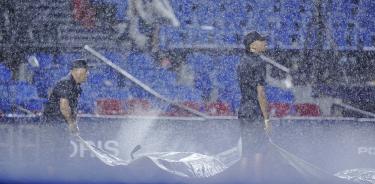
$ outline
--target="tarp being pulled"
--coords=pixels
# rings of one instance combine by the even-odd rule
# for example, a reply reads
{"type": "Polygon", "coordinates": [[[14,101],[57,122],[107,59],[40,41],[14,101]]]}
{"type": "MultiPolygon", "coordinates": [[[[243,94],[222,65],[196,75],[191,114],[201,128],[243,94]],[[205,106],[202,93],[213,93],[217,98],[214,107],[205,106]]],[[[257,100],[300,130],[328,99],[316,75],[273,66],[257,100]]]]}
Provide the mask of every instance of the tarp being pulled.
{"type": "MultiPolygon", "coordinates": [[[[136,161],[142,159],[146,159],[150,160],[159,168],[169,173],[186,178],[209,178],[223,172],[238,162],[241,157],[241,141],[239,141],[238,145],[230,149],[215,155],[207,155],[190,152],[162,152],[150,153],[139,155],[135,159],[130,161],[121,159],[110,154],[109,153],[90,144],[80,137],[76,137],[78,141],[94,153],[96,157],[102,161],[105,164],[109,166],[127,166],[136,161]]],[[[303,178],[306,183],[351,183],[347,180],[340,179],[340,178],[328,173],[321,169],[301,159],[275,144],[270,140],[271,149],[283,158],[283,161],[293,167],[298,174],[303,178]]]]}
{"type": "Polygon", "coordinates": [[[134,162],[138,159],[142,159],[146,158],[150,159],[153,163],[163,170],[176,175],[184,177],[199,178],[203,178],[210,177],[222,172],[226,169],[231,166],[238,161],[241,157],[240,147],[238,146],[216,155],[210,156],[197,153],[189,152],[160,152],[144,154],[139,156],[134,160],[131,161],[123,160],[107,152],[92,145],[87,142],[82,138],[78,135],[77,140],[93,153],[93,154],[105,164],[109,166],[126,166],[134,162]]]}
{"type": "Polygon", "coordinates": [[[375,184],[375,169],[367,168],[362,168],[360,169],[352,169],[339,172],[335,174],[335,176],[355,182],[359,183],[368,184],[375,184]]]}

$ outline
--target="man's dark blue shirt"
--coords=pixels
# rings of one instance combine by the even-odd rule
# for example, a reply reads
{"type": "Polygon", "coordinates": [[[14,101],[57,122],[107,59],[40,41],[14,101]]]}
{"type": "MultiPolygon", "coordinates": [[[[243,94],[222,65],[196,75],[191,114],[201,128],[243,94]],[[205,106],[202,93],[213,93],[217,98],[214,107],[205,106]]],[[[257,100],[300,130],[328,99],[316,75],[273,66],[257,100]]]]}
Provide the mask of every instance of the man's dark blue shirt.
{"type": "Polygon", "coordinates": [[[258,120],[263,118],[258,99],[257,85],[265,86],[266,72],[266,66],[264,62],[259,55],[248,52],[241,58],[241,61],[237,68],[237,72],[241,94],[241,101],[239,110],[238,115],[239,118],[244,118],[249,119],[258,120]]]}
{"type": "Polygon", "coordinates": [[[82,91],[79,84],[77,83],[76,82],[71,74],[69,74],[69,75],[63,78],[59,81],[56,84],[53,88],[51,93],[48,99],[48,101],[44,108],[44,117],[48,119],[50,121],[62,122],[66,121],[60,110],[60,99],[65,98],[63,99],[68,99],[70,108],[71,108],[73,117],[75,117],[77,113],[78,99],[82,91]]]}

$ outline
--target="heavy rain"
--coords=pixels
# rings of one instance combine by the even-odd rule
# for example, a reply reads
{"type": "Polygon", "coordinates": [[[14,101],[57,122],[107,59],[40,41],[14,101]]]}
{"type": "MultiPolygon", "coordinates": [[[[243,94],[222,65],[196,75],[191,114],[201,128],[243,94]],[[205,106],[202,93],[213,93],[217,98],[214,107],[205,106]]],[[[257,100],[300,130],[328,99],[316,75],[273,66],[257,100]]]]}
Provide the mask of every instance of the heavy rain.
{"type": "Polygon", "coordinates": [[[320,183],[346,183],[375,184],[375,28],[375,1],[368,0],[0,0],[0,183],[251,183],[320,183]]]}

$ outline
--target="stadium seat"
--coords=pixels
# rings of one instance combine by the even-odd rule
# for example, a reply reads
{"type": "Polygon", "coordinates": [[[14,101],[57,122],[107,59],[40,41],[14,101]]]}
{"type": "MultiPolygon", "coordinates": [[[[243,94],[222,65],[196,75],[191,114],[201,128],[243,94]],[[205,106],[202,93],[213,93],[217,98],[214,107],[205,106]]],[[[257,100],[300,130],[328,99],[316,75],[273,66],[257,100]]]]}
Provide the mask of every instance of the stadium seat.
{"type": "Polygon", "coordinates": [[[238,64],[240,60],[239,56],[227,55],[229,56],[221,56],[217,58],[217,62],[220,63],[216,65],[216,78],[219,95],[218,99],[223,102],[228,103],[232,112],[235,113],[239,106],[240,97],[240,93],[238,84],[237,73],[236,69],[238,64]]]}
{"type": "Polygon", "coordinates": [[[59,55],[58,55],[56,60],[57,64],[62,65],[65,67],[69,67],[71,62],[77,59],[80,59],[82,57],[81,54],[77,53],[64,53],[59,55]]]}
{"type": "Polygon", "coordinates": [[[266,86],[266,93],[267,99],[269,103],[269,110],[271,114],[271,116],[280,118],[283,117],[290,115],[294,115],[294,108],[293,104],[295,100],[293,92],[288,90],[282,89],[275,87],[270,86],[266,86]]]}
{"type": "Polygon", "coordinates": [[[194,15],[193,14],[192,8],[194,3],[193,2],[195,1],[191,0],[171,0],[171,5],[173,8],[176,16],[181,23],[181,27],[185,27],[192,24],[192,20],[191,20],[194,15]]]}
{"type": "Polygon", "coordinates": [[[289,115],[293,115],[294,114],[292,110],[292,104],[286,103],[269,103],[268,108],[270,109],[268,109],[270,113],[270,117],[274,117],[281,118],[289,115]]]}
{"type": "Polygon", "coordinates": [[[189,35],[190,37],[185,41],[189,43],[188,44],[198,45],[209,44],[209,39],[211,40],[212,36],[210,35],[211,31],[204,30],[198,29],[191,29],[193,30],[188,30],[190,31],[189,35]]]}
{"type": "Polygon", "coordinates": [[[202,94],[200,91],[187,86],[178,86],[172,89],[174,89],[172,92],[175,96],[174,100],[177,101],[182,102],[186,101],[201,102],[202,100],[202,94]]]}
{"type": "Polygon", "coordinates": [[[220,56],[222,57],[218,57],[216,61],[219,63],[216,66],[215,64],[216,77],[217,81],[220,81],[219,85],[223,85],[226,87],[233,86],[231,85],[236,85],[237,81],[237,64],[238,66],[240,60],[239,56],[220,56]]]}
{"type": "Polygon", "coordinates": [[[43,109],[43,105],[47,100],[43,98],[39,98],[38,95],[36,87],[32,85],[25,82],[18,82],[15,84],[10,86],[10,90],[13,95],[14,93],[14,104],[33,112],[41,112],[43,109]]]}
{"type": "Polygon", "coordinates": [[[99,94],[97,88],[92,86],[92,85],[86,83],[81,86],[82,90],[82,93],[78,101],[78,113],[83,114],[94,114],[95,112],[95,103],[97,98],[98,100],[98,96],[99,94]]]}
{"type": "Polygon", "coordinates": [[[142,99],[146,99],[150,97],[151,95],[146,91],[140,87],[135,85],[129,87],[129,94],[130,98],[142,99]]]}
{"type": "Polygon", "coordinates": [[[115,64],[122,68],[124,68],[127,66],[125,65],[127,61],[123,54],[116,52],[106,52],[104,55],[104,56],[115,64]]]}
{"type": "Polygon", "coordinates": [[[127,60],[126,64],[127,68],[133,67],[142,68],[155,68],[155,65],[153,61],[153,58],[149,55],[145,53],[139,52],[134,53],[130,54],[127,60]]]}
{"type": "Polygon", "coordinates": [[[127,5],[128,7],[127,1],[119,0],[105,0],[105,2],[115,4],[116,6],[117,11],[116,12],[116,19],[119,20],[124,20],[126,19],[126,15],[127,5]]]}
{"type": "Polygon", "coordinates": [[[151,105],[149,101],[144,99],[131,98],[133,99],[124,100],[124,110],[126,114],[133,115],[143,115],[147,114],[147,112],[151,109],[151,105]]]}
{"type": "Polygon", "coordinates": [[[187,61],[190,66],[192,66],[193,69],[195,73],[195,88],[202,92],[203,96],[207,97],[209,96],[213,86],[212,85],[212,80],[210,74],[211,73],[213,72],[214,68],[214,64],[211,57],[209,55],[198,53],[192,53],[194,54],[189,54],[187,57],[187,61]]]}
{"type": "Polygon", "coordinates": [[[195,88],[201,92],[206,100],[207,100],[210,95],[213,88],[212,82],[208,73],[204,74],[203,74],[196,76],[195,81],[195,88]]]}
{"type": "Polygon", "coordinates": [[[213,25],[214,20],[213,22],[214,17],[210,16],[210,10],[209,5],[210,7],[210,1],[205,2],[207,3],[200,3],[197,7],[194,12],[194,16],[195,16],[198,22],[196,23],[199,25],[213,25]]]}
{"type": "Polygon", "coordinates": [[[290,104],[294,102],[294,95],[292,91],[270,86],[266,86],[266,92],[267,100],[271,103],[288,103],[290,104]]]}
{"type": "Polygon", "coordinates": [[[128,91],[122,88],[114,87],[99,86],[94,84],[93,84],[86,83],[81,86],[82,90],[82,93],[79,100],[78,109],[79,113],[90,114],[94,114],[96,111],[96,101],[102,99],[119,100],[121,101],[127,99],[129,95],[128,91]]]}
{"type": "Polygon", "coordinates": [[[206,54],[195,52],[197,53],[188,54],[187,57],[187,63],[194,68],[193,69],[193,70],[199,73],[204,73],[212,71],[214,68],[214,64],[211,56],[210,56],[206,54]]]}
{"type": "Polygon", "coordinates": [[[39,63],[39,67],[42,69],[46,68],[50,68],[53,63],[53,56],[52,54],[44,53],[38,53],[37,52],[36,57],[39,63]]]}
{"type": "Polygon", "coordinates": [[[9,91],[8,85],[0,85],[0,89],[1,93],[0,94],[0,112],[4,113],[3,114],[11,112],[12,108],[11,101],[12,97],[10,92],[9,91]]]}
{"type": "Polygon", "coordinates": [[[235,114],[237,111],[240,105],[240,101],[241,97],[240,90],[236,82],[233,86],[226,88],[222,86],[219,86],[218,93],[219,93],[218,100],[220,101],[228,104],[232,113],[235,114]]]}
{"type": "Polygon", "coordinates": [[[240,44],[238,43],[242,40],[241,39],[238,33],[234,32],[226,32],[223,36],[223,42],[226,44],[240,44]]]}
{"type": "Polygon", "coordinates": [[[171,46],[179,44],[182,44],[184,40],[183,39],[183,31],[180,29],[172,27],[162,27],[160,31],[160,46],[164,48],[167,46],[171,46]]]}
{"type": "Polygon", "coordinates": [[[69,71],[66,67],[53,67],[55,68],[51,68],[39,70],[35,71],[33,78],[34,85],[36,86],[38,94],[39,97],[46,98],[48,97],[48,93],[52,86],[59,80],[65,76],[68,75],[69,71]]]}
{"type": "Polygon", "coordinates": [[[96,113],[100,115],[123,115],[125,114],[123,106],[123,102],[122,100],[114,99],[100,99],[96,100],[96,113]]]}
{"type": "Polygon", "coordinates": [[[229,3],[224,5],[228,6],[227,7],[227,11],[224,12],[224,27],[221,29],[228,31],[241,31],[243,30],[245,25],[243,25],[241,24],[244,19],[245,14],[245,10],[243,9],[242,8],[242,2],[238,1],[232,1],[229,3]]]}
{"type": "Polygon", "coordinates": [[[177,73],[175,72],[164,69],[160,69],[156,71],[158,73],[157,78],[158,81],[163,83],[167,86],[174,86],[178,84],[176,84],[177,82],[177,73]]]}
{"type": "Polygon", "coordinates": [[[103,87],[101,88],[96,88],[98,93],[97,99],[98,98],[107,98],[123,100],[128,98],[129,96],[129,95],[128,91],[122,88],[108,87],[103,87]]]}
{"type": "Polygon", "coordinates": [[[208,104],[207,102],[205,109],[206,109],[206,113],[211,116],[226,116],[233,115],[233,114],[230,109],[229,104],[222,102],[209,102],[208,104]]]}
{"type": "Polygon", "coordinates": [[[6,84],[10,82],[11,80],[11,76],[12,74],[9,68],[4,65],[0,64],[0,84],[6,84]]]}
{"type": "Polygon", "coordinates": [[[88,81],[87,81],[89,84],[104,87],[118,87],[119,75],[115,70],[113,70],[108,67],[103,67],[105,68],[91,69],[89,72],[88,81]]]}
{"type": "Polygon", "coordinates": [[[296,104],[294,105],[296,110],[296,112],[298,116],[301,116],[316,117],[321,115],[319,106],[315,104],[305,103],[303,104],[296,104]]]}

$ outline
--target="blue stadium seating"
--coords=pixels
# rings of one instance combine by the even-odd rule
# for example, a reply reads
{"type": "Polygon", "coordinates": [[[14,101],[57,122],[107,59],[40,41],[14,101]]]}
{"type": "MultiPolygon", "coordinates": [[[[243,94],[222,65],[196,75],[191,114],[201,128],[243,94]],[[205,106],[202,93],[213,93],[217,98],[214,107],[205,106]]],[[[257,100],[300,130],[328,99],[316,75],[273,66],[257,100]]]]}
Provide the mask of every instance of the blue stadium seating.
{"type": "Polygon", "coordinates": [[[194,87],[185,86],[179,85],[181,86],[174,86],[166,88],[160,87],[155,87],[155,89],[159,94],[177,102],[188,102],[186,101],[193,102],[202,102],[202,92],[193,88],[194,87]]]}
{"type": "Polygon", "coordinates": [[[88,79],[88,81],[86,81],[92,85],[103,86],[110,86],[117,87],[118,85],[119,80],[119,76],[118,72],[114,70],[109,67],[102,65],[104,66],[100,66],[100,68],[90,69],[88,79]]]}
{"type": "Polygon", "coordinates": [[[71,62],[77,59],[80,59],[82,57],[81,54],[77,53],[64,53],[59,55],[58,55],[56,59],[57,64],[61,65],[65,67],[70,67],[71,62]]]}
{"type": "Polygon", "coordinates": [[[126,64],[127,60],[121,53],[113,52],[106,52],[104,55],[104,56],[115,64],[121,67],[125,67],[125,62],[126,64]]]}
{"type": "Polygon", "coordinates": [[[177,88],[174,88],[177,90],[175,91],[176,99],[174,100],[181,101],[187,101],[198,102],[202,102],[202,96],[200,92],[190,87],[185,86],[181,86],[177,88]]]}
{"type": "Polygon", "coordinates": [[[33,112],[41,112],[43,109],[43,105],[46,101],[46,99],[40,98],[39,98],[36,87],[32,85],[22,81],[21,82],[17,82],[13,85],[10,86],[10,90],[11,92],[14,96],[14,104],[22,107],[33,112]]]}
{"type": "Polygon", "coordinates": [[[177,85],[177,80],[176,82],[177,76],[178,75],[174,72],[170,71],[166,69],[160,69],[156,71],[158,72],[158,74],[157,78],[159,82],[161,82],[165,84],[167,86],[173,86],[177,85]]]}
{"type": "MultiPolygon", "coordinates": [[[[121,54],[115,53],[107,53],[106,56],[111,60],[118,65],[123,68],[133,76],[139,80],[152,88],[157,89],[162,88],[175,87],[177,86],[176,81],[176,74],[172,72],[162,68],[157,67],[154,62],[152,57],[144,53],[138,52],[129,55],[129,56],[125,61],[121,54]]],[[[127,84],[131,85],[129,91],[129,95],[135,98],[151,98],[150,94],[134,84],[130,83],[127,84]]]]}
{"type": "Polygon", "coordinates": [[[11,76],[12,74],[9,68],[1,64],[0,65],[0,84],[6,84],[10,82],[11,80],[11,76]]]}
{"type": "Polygon", "coordinates": [[[160,47],[162,48],[166,48],[166,46],[176,45],[182,43],[183,43],[183,38],[182,34],[181,29],[176,28],[167,26],[163,27],[162,27],[160,31],[160,47]]]}
{"type": "MultiPolygon", "coordinates": [[[[294,44],[292,39],[297,34],[297,39],[307,33],[306,26],[310,20],[315,4],[311,1],[287,0],[282,2],[280,11],[273,11],[278,1],[272,0],[248,0],[244,1],[232,0],[205,0],[201,1],[185,0],[171,0],[171,4],[182,26],[178,28],[167,26],[161,27],[161,47],[167,50],[169,46],[188,46],[216,44],[220,46],[225,45],[240,45],[244,33],[253,30],[267,31],[273,36],[271,42],[280,43],[281,48],[289,48],[294,44]],[[212,26],[213,30],[202,29],[202,25],[212,26]],[[301,13],[301,6],[305,11],[301,13]]],[[[140,52],[134,52],[126,58],[120,53],[105,53],[108,58],[148,85],[169,98],[181,101],[196,101],[208,96],[213,88],[217,87],[219,91],[219,101],[226,101],[234,111],[239,107],[240,94],[237,82],[236,67],[239,61],[239,56],[222,56],[215,58],[203,53],[193,53],[187,55],[187,62],[192,68],[195,74],[195,89],[177,84],[175,73],[158,67],[150,55],[140,52]]],[[[354,21],[359,21],[360,31],[358,37],[362,39],[365,46],[372,46],[373,39],[369,32],[375,32],[375,24],[371,18],[375,16],[374,10],[375,4],[372,0],[361,0],[359,5],[361,10],[357,18],[350,9],[354,6],[352,1],[333,1],[332,9],[330,10],[329,23],[333,25],[334,40],[339,47],[347,48],[351,44],[346,41],[349,32],[348,24],[354,21]]],[[[88,82],[91,87],[85,87],[81,108],[88,112],[94,112],[94,101],[98,98],[116,98],[120,99],[130,97],[152,99],[153,97],[136,85],[126,85],[130,90],[120,89],[117,83],[122,78],[115,72],[105,67],[92,70],[88,82]],[[111,81],[113,85],[103,88],[107,81],[111,81]],[[117,90],[126,90],[118,93],[117,90]]],[[[71,60],[79,58],[79,53],[60,54],[56,59],[56,63],[63,67],[57,68],[52,67],[53,59],[52,55],[41,53],[37,55],[42,68],[51,68],[53,69],[37,71],[34,79],[36,86],[46,94],[47,89],[58,79],[67,74],[67,67],[71,60]]],[[[292,103],[294,98],[291,92],[272,87],[267,87],[267,96],[270,102],[279,102],[292,103]]],[[[117,4],[117,18],[122,21],[125,16],[126,1],[116,0],[105,0],[106,3],[117,4]]],[[[0,75],[0,83],[8,83],[10,79],[9,74],[0,75]]],[[[0,73],[4,72],[0,65],[0,73]]]]}
{"type": "Polygon", "coordinates": [[[165,72],[165,77],[162,76],[164,75],[160,72],[163,70],[155,69],[151,69],[147,70],[141,70],[137,72],[143,72],[141,73],[142,77],[139,79],[149,86],[153,88],[159,85],[165,86],[166,88],[167,84],[173,84],[173,79],[168,78],[167,74],[165,72]],[[167,81],[163,81],[163,77],[165,80],[167,81]],[[165,84],[162,83],[166,82],[165,83],[165,84]]]}
{"type": "Polygon", "coordinates": [[[134,85],[129,88],[129,96],[133,98],[142,99],[149,99],[153,98],[151,94],[150,94],[146,91],[140,87],[135,85],[134,85]]]}
{"type": "Polygon", "coordinates": [[[211,57],[209,55],[201,53],[195,52],[197,53],[188,54],[187,57],[187,63],[191,65],[194,71],[198,72],[199,73],[205,73],[213,71],[214,67],[214,64],[211,57]]]}
{"type": "Polygon", "coordinates": [[[292,91],[286,90],[279,88],[271,86],[266,86],[266,92],[267,100],[271,103],[287,103],[292,104],[294,101],[294,95],[292,91]]]}
{"type": "Polygon", "coordinates": [[[200,91],[203,95],[205,97],[209,97],[212,89],[213,88],[212,84],[213,82],[211,78],[210,73],[212,73],[214,69],[214,64],[211,57],[208,55],[200,53],[192,53],[187,56],[187,62],[193,69],[195,73],[195,88],[200,91]]]}
{"type": "Polygon", "coordinates": [[[11,112],[12,108],[11,101],[11,92],[10,94],[8,85],[1,84],[0,87],[0,92],[1,90],[0,97],[0,112],[7,113],[11,112]]]}
{"type": "Polygon", "coordinates": [[[13,96],[11,92],[10,93],[9,85],[13,83],[12,79],[11,81],[11,76],[12,74],[9,68],[4,65],[0,64],[0,106],[0,112],[5,113],[10,113],[12,110],[12,98],[13,96]]]}
{"type": "MultiPolygon", "coordinates": [[[[270,34],[273,32],[279,32],[279,36],[276,36],[274,40],[270,40],[269,45],[274,45],[279,42],[284,49],[292,48],[296,43],[292,41],[292,36],[299,38],[306,34],[306,26],[311,20],[315,5],[312,1],[287,0],[279,3],[273,0],[261,1],[233,1],[223,0],[215,1],[207,0],[198,2],[189,0],[180,1],[174,0],[172,3],[178,18],[182,21],[181,34],[171,34],[172,31],[164,31],[160,34],[164,34],[162,44],[163,48],[174,46],[177,42],[181,45],[205,44],[213,42],[207,37],[207,33],[200,31],[199,25],[213,25],[214,44],[221,45],[223,42],[229,44],[240,44],[241,36],[240,38],[232,32],[238,32],[240,36],[245,32],[252,30],[266,31],[270,34]],[[275,27],[278,21],[284,22],[280,29],[275,27]],[[280,6],[280,10],[274,11],[274,6],[280,6]],[[188,34],[184,33],[186,30],[188,34]]],[[[335,22],[346,24],[349,20],[362,21],[366,21],[369,23],[361,23],[361,27],[372,31],[365,32],[375,32],[375,25],[370,17],[375,17],[375,13],[371,7],[375,7],[375,3],[371,1],[365,0],[360,1],[358,5],[351,1],[332,1],[331,10],[327,5],[326,10],[330,13],[331,25],[335,22]],[[352,11],[352,7],[359,7],[360,11],[356,13],[352,11]]],[[[340,48],[351,49],[349,46],[358,44],[356,40],[351,43],[346,42],[347,38],[337,33],[342,33],[347,32],[348,28],[340,28],[331,30],[338,36],[334,39],[340,48]]],[[[314,42],[308,48],[314,47],[314,42]]],[[[303,45],[296,45],[301,47],[303,45]]]]}
{"type": "Polygon", "coordinates": [[[234,32],[224,32],[223,35],[223,43],[228,44],[238,44],[240,43],[242,38],[241,38],[240,34],[241,36],[241,34],[234,32]]]}
{"type": "Polygon", "coordinates": [[[216,74],[216,78],[218,86],[218,91],[219,95],[218,100],[229,104],[232,111],[236,111],[238,109],[240,100],[240,94],[236,70],[240,60],[239,56],[232,55],[228,55],[226,56],[221,56],[216,59],[218,63],[215,68],[216,74]]]}
{"type": "Polygon", "coordinates": [[[190,25],[191,25],[192,21],[191,19],[192,17],[188,15],[192,15],[192,9],[194,2],[193,0],[171,0],[171,5],[175,11],[174,11],[177,17],[180,21],[181,22],[181,26],[184,27],[190,25]]]}
{"type": "Polygon", "coordinates": [[[95,100],[97,99],[98,93],[97,95],[97,90],[95,89],[90,88],[89,85],[83,85],[81,86],[82,90],[82,94],[80,96],[78,103],[78,111],[79,113],[88,114],[93,114],[95,111],[95,100]]]}
{"type": "Polygon", "coordinates": [[[53,63],[53,56],[52,54],[44,53],[38,53],[37,55],[36,53],[36,57],[39,63],[39,65],[41,69],[50,68],[53,63]]]}
{"type": "Polygon", "coordinates": [[[69,71],[67,68],[63,67],[56,67],[54,68],[47,68],[49,69],[35,71],[33,81],[35,86],[36,86],[38,93],[40,97],[47,98],[48,96],[48,90],[59,80],[63,77],[67,75],[68,75],[69,71]]]}
{"type": "Polygon", "coordinates": [[[155,63],[154,65],[153,58],[148,54],[139,52],[135,52],[137,53],[130,54],[128,58],[127,59],[126,63],[127,69],[131,69],[132,67],[139,68],[143,68],[150,69],[155,68],[155,63]]]}
{"type": "Polygon", "coordinates": [[[82,113],[94,113],[96,108],[95,106],[96,100],[103,99],[111,99],[124,100],[128,98],[129,97],[129,93],[126,89],[117,87],[104,86],[100,86],[95,84],[86,83],[81,86],[82,90],[82,93],[80,97],[78,107],[78,111],[82,113]]]}
{"type": "Polygon", "coordinates": [[[219,95],[218,97],[218,101],[225,102],[229,105],[232,112],[237,112],[240,105],[241,96],[239,87],[237,86],[239,85],[235,85],[231,88],[220,88],[219,86],[218,91],[219,95]]]}
{"type": "Polygon", "coordinates": [[[124,20],[126,19],[126,15],[127,5],[128,7],[127,1],[121,0],[104,0],[105,3],[109,3],[117,5],[116,6],[117,11],[116,12],[116,19],[119,20],[124,20]]]}

